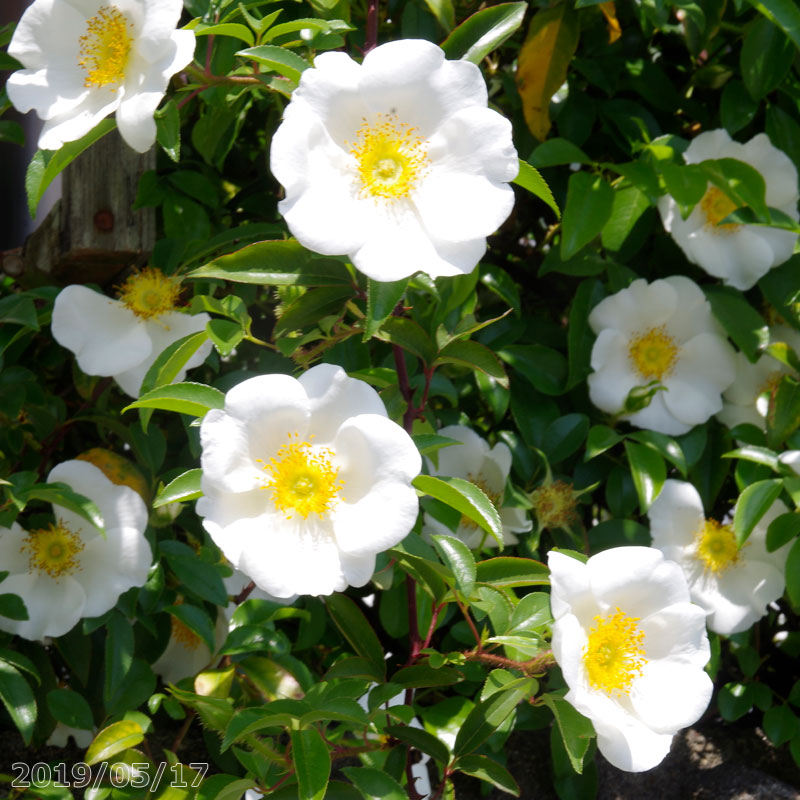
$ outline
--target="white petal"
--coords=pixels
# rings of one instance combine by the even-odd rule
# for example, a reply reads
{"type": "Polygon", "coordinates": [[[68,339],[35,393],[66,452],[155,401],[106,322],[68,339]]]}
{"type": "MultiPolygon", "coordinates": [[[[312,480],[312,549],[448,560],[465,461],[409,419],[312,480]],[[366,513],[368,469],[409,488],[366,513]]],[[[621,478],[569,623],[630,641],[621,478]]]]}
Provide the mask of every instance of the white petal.
{"type": "MultiPolygon", "coordinates": [[[[35,70],[57,65],[62,70],[71,65],[75,68],[75,76],[80,75],[78,83],[83,84],[84,74],[78,65],[79,37],[85,33],[85,18],[71,4],[55,0],[37,0],[28,7],[18,23],[7,52],[19,61],[29,70],[35,70]]],[[[8,93],[16,106],[11,92],[8,93]]]]}
{"type": "Polygon", "coordinates": [[[529,512],[522,508],[507,506],[499,508],[499,512],[504,531],[504,544],[505,542],[506,531],[517,532],[526,532],[532,530],[532,521],[529,515],[529,512]]]}
{"type": "Polygon", "coordinates": [[[83,614],[85,595],[82,587],[69,574],[56,580],[45,574],[36,572],[11,575],[2,583],[2,592],[20,595],[25,603],[29,619],[24,621],[17,621],[0,616],[0,629],[17,634],[29,640],[39,640],[46,636],[57,637],[67,633],[76,624],[83,614]]]}
{"type": "Polygon", "coordinates": [[[387,418],[385,406],[375,389],[363,381],[349,377],[342,367],[330,364],[319,364],[306,372],[299,378],[299,382],[307,394],[311,413],[310,432],[315,436],[316,444],[328,443],[333,440],[339,427],[349,418],[361,414],[376,414],[387,418]]]}
{"type": "Polygon", "coordinates": [[[682,547],[692,544],[696,533],[705,520],[705,514],[699,494],[691,483],[669,479],[664,484],[660,493],[649,509],[648,514],[654,547],[661,549],[672,546],[682,547]]]}
{"type": "Polygon", "coordinates": [[[474,431],[470,428],[460,425],[452,425],[439,429],[438,434],[445,437],[456,439],[463,444],[453,445],[438,450],[438,468],[431,466],[431,474],[458,477],[466,479],[468,475],[476,476],[481,473],[483,464],[488,455],[489,450],[488,443],[474,431]]]}
{"type": "Polygon", "coordinates": [[[109,376],[134,367],[149,356],[152,349],[151,341],[144,327],[134,314],[120,302],[112,300],[81,285],[71,285],[62,290],[57,297],[54,306],[51,327],[53,338],[61,345],[74,353],[81,369],[88,374],[109,376]]]}
{"type": "Polygon", "coordinates": [[[619,769],[629,772],[641,772],[651,769],[659,764],[669,752],[673,737],[672,733],[658,733],[652,730],[631,716],[627,718],[625,726],[614,726],[601,719],[593,719],[597,735],[598,749],[611,764],[619,769]]]}
{"type": "Polygon", "coordinates": [[[83,588],[86,595],[86,602],[82,616],[93,617],[102,615],[114,606],[121,593],[134,586],[140,586],[145,583],[151,558],[149,545],[142,535],[116,528],[107,530],[106,538],[96,537],[86,545],[80,556],[81,570],[72,576],[83,588]],[[124,566],[118,562],[123,550],[123,537],[128,538],[124,566]],[[135,569],[129,575],[122,571],[126,567],[135,569]],[[137,557],[133,554],[138,553],[140,563],[129,563],[137,557]]]}
{"type": "MultiPolygon", "coordinates": [[[[242,422],[221,410],[213,409],[205,415],[201,424],[200,434],[202,450],[201,459],[204,487],[208,482],[216,488],[231,492],[248,492],[255,488],[263,485],[263,464],[259,465],[251,451],[247,427],[242,422]]],[[[269,452],[263,460],[266,462],[273,452],[269,452]]]]}
{"type": "Polygon", "coordinates": [[[83,73],[77,74],[77,70],[60,70],[50,67],[34,70],[18,70],[9,77],[6,86],[9,98],[17,109],[23,113],[35,109],[40,119],[49,119],[70,113],[74,109],[84,103],[90,91],[83,85],[83,73]]]}
{"type": "Polygon", "coordinates": [[[677,294],[672,284],[664,280],[657,280],[650,284],[641,278],[632,282],[630,286],[601,301],[589,314],[589,324],[596,334],[607,328],[628,333],[645,332],[650,329],[659,327],[667,322],[675,312],[677,305],[677,294]]]}
{"type": "Polygon", "coordinates": [[[357,556],[339,551],[342,571],[349,586],[360,587],[366,585],[374,573],[375,565],[375,555],[371,554],[357,556]]]}
{"type": "MultiPolygon", "coordinates": [[[[28,571],[29,559],[23,549],[25,544],[22,540],[29,534],[18,523],[13,522],[10,528],[0,528],[0,571],[7,571],[13,574],[28,571]]],[[[6,588],[0,588],[0,593],[6,592],[6,588]]]]}
{"type": "Polygon", "coordinates": [[[717,577],[716,586],[710,581],[700,587],[692,586],[694,591],[697,587],[703,592],[697,601],[709,611],[708,627],[715,632],[725,634],[739,633],[746,630],[766,613],[768,604],[779,598],[783,594],[785,583],[783,572],[771,564],[759,561],[746,561],[746,551],[742,556],[744,562],[727,570],[717,577]]]}
{"type": "Polygon", "coordinates": [[[667,607],[641,620],[638,628],[645,634],[644,645],[648,662],[668,662],[673,665],[679,663],[702,671],[710,657],[710,647],[706,631],[706,615],[702,608],[691,603],[678,603],[667,607]]]}
{"type": "Polygon", "coordinates": [[[606,413],[616,414],[621,410],[631,389],[638,385],[643,385],[648,382],[636,372],[629,357],[629,341],[626,335],[615,330],[605,329],[599,333],[592,350],[591,361],[594,371],[587,379],[590,399],[595,406],[606,413]]]}
{"type": "Polygon", "coordinates": [[[651,430],[671,436],[677,436],[687,433],[692,426],[676,418],[665,402],[667,391],[660,391],[655,394],[648,406],[643,409],[625,417],[631,424],[641,428],[651,430]]]}
{"type": "Polygon", "coordinates": [[[654,548],[632,546],[613,548],[602,552],[592,557],[586,564],[592,592],[605,613],[618,607],[629,616],[643,618],[673,604],[689,602],[689,592],[683,573],[677,564],[665,560],[661,552],[654,548]]]}
{"type": "Polygon", "coordinates": [[[554,618],[557,620],[571,613],[580,616],[582,622],[588,622],[597,612],[597,606],[591,590],[589,573],[585,564],[571,557],[551,550],[548,554],[548,564],[551,582],[551,608],[554,618]]]}
{"type": "Polygon", "coordinates": [[[395,545],[409,533],[416,520],[418,512],[418,498],[410,483],[422,468],[420,455],[407,433],[394,422],[378,415],[360,415],[349,420],[341,426],[334,442],[335,458],[341,465],[338,477],[345,483],[342,492],[345,501],[338,504],[333,514],[333,524],[339,548],[352,555],[375,554],[395,545]]]}
{"type": "MultiPolygon", "coordinates": [[[[137,48],[152,62],[157,62],[162,60],[168,47],[167,40],[175,41],[174,33],[190,33],[193,41],[195,35],[190,31],[175,31],[184,7],[181,0],[143,0],[143,6],[142,25],[137,38],[137,48]]],[[[183,63],[177,65],[173,71],[183,68],[191,59],[194,49],[193,43],[191,49],[183,63]]]]}
{"type": "Polygon", "coordinates": [[[709,228],[701,228],[689,235],[687,239],[687,254],[691,261],[698,264],[711,275],[722,278],[726,284],[744,291],[752,287],[770,268],[773,262],[773,252],[764,239],[747,225],[735,231],[721,233],[709,228]]]}
{"type": "Polygon", "coordinates": [[[730,136],[725,129],[717,129],[703,132],[693,139],[684,153],[684,161],[689,164],[698,163],[705,160],[726,157],[731,157],[741,159],[741,154],[738,149],[741,145],[732,141],[730,136]]]}
{"type": "Polygon", "coordinates": [[[105,88],[91,89],[82,102],[64,113],[50,117],[45,123],[40,134],[38,142],[39,148],[47,150],[58,150],[65,143],[79,139],[91,131],[106,117],[116,110],[121,100],[121,90],[115,94],[105,88]]]}
{"type": "Polygon", "coordinates": [[[696,283],[685,276],[675,275],[663,279],[675,291],[676,299],[675,308],[666,325],[667,332],[678,342],[686,342],[701,333],[716,333],[724,339],[726,334],[723,329],[713,316],[710,304],[705,297],[704,293],[696,283]]]}

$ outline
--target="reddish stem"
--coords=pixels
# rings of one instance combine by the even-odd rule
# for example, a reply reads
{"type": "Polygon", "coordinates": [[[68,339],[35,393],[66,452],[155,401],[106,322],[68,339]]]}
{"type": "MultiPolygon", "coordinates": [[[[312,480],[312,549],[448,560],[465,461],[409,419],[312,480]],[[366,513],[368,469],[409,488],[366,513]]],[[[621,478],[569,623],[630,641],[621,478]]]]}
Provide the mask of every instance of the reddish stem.
{"type": "Polygon", "coordinates": [[[238,605],[245,601],[248,597],[255,587],[255,583],[252,581],[247,585],[246,585],[238,595],[234,596],[233,600],[234,604],[238,605]]]}
{"type": "Polygon", "coordinates": [[[443,604],[433,606],[432,612],[432,616],[428,631],[420,649],[423,650],[429,647],[433,635],[436,627],[439,615],[444,606],[443,604]]]}
{"type": "Polygon", "coordinates": [[[363,52],[365,54],[376,47],[378,36],[378,0],[368,0],[365,43],[363,52]]]}

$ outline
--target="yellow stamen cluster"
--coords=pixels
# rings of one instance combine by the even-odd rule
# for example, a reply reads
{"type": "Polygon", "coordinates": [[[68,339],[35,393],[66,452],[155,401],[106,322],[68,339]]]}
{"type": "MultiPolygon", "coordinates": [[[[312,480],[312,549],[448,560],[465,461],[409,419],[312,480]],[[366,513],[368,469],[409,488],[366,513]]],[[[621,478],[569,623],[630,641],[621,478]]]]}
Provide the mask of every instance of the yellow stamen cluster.
{"type": "Polygon", "coordinates": [[[656,328],[652,328],[630,340],[628,352],[629,358],[637,372],[646,380],[660,380],[671,372],[678,360],[679,348],[675,343],[674,339],[666,333],[664,325],[656,328]]]}
{"type": "Polygon", "coordinates": [[[378,114],[376,122],[370,123],[365,118],[357,132],[357,139],[348,152],[356,158],[359,188],[363,194],[390,200],[408,197],[422,178],[429,163],[424,139],[417,133],[417,129],[405,123],[398,122],[395,115],[378,114]]]}
{"type": "MultiPolygon", "coordinates": [[[[474,484],[483,491],[494,506],[499,509],[499,504],[503,496],[499,493],[493,492],[489,489],[485,480],[480,476],[474,476],[468,473],[467,480],[474,484]]],[[[479,527],[477,523],[465,515],[462,515],[459,525],[469,530],[475,530],[479,527]]]]}
{"type": "Polygon", "coordinates": [[[191,629],[175,616],[171,616],[171,634],[173,639],[184,648],[188,650],[195,650],[203,643],[201,638],[191,629]]]}
{"type": "Polygon", "coordinates": [[[175,309],[181,291],[180,282],[165,275],[159,270],[151,267],[147,267],[132,274],[118,289],[119,300],[139,317],[145,319],[155,318],[175,309]]]}
{"type": "Polygon", "coordinates": [[[115,92],[118,84],[123,83],[132,43],[132,27],[126,16],[115,6],[101,6],[96,15],[87,20],[86,34],[79,38],[79,56],[78,63],[87,74],[84,83],[86,87],[99,87],[111,86],[111,91],[115,92]]]}
{"type": "Polygon", "coordinates": [[[63,575],[70,574],[81,568],[79,554],[84,548],[84,544],[79,535],[69,530],[60,520],[58,524],[51,524],[48,528],[32,531],[22,540],[21,552],[29,554],[29,568],[33,571],[44,572],[54,578],[59,578],[63,575]]]}
{"type": "Polygon", "coordinates": [[[530,499],[539,524],[541,528],[564,528],[577,519],[576,508],[576,496],[571,485],[561,480],[552,483],[540,486],[530,494],[530,499]]]}
{"type": "Polygon", "coordinates": [[[724,525],[712,519],[708,519],[700,527],[695,536],[697,558],[701,561],[706,572],[712,572],[717,576],[738,562],[740,552],[736,540],[734,532],[730,525],[724,525]]]}
{"type": "Polygon", "coordinates": [[[629,694],[633,681],[640,675],[647,662],[646,652],[643,646],[645,635],[638,627],[639,618],[629,617],[617,607],[615,613],[611,613],[604,617],[598,615],[594,618],[595,626],[591,629],[583,653],[583,660],[590,685],[610,696],[614,694],[629,694]]]}
{"type": "Polygon", "coordinates": [[[264,487],[271,490],[273,503],[277,509],[283,512],[287,519],[291,519],[294,512],[306,519],[312,512],[323,518],[332,508],[344,484],[338,477],[338,468],[331,463],[334,453],[329,448],[313,448],[309,441],[297,441],[298,434],[290,435],[290,442],[280,447],[276,455],[262,468],[270,475],[264,487]]]}
{"type": "Polygon", "coordinates": [[[742,226],[735,223],[718,224],[739,207],[725,194],[718,187],[710,186],[701,200],[700,205],[706,219],[705,227],[712,232],[722,234],[730,233],[742,226]]]}

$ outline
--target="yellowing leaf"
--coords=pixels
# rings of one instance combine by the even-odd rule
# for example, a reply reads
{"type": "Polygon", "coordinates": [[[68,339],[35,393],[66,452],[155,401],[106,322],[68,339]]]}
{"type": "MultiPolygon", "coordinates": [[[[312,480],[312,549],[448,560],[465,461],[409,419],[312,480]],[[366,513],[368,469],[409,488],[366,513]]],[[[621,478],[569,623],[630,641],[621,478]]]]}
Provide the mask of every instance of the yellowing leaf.
{"type": "Polygon", "coordinates": [[[601,2],[598,6],[606,18],[609,35],[609,44],[612,44],[621,37],[621,28],[616,13],[615,4],[614,0],[609,0],[606,2],[601,2]]]}
{"type": "Polygon", "coordinates": [[[544,140],[551,126],[549,104],[552,97],[566,79],[568,65],[577,47],[579,36],[577,14],[563,2],[556,7],[543,9],[537,12],[531,22],[527,39],[520,52],[516,77],[517,86],[523,103],[523,109],[527,125],[537,139],[544,140]]]}

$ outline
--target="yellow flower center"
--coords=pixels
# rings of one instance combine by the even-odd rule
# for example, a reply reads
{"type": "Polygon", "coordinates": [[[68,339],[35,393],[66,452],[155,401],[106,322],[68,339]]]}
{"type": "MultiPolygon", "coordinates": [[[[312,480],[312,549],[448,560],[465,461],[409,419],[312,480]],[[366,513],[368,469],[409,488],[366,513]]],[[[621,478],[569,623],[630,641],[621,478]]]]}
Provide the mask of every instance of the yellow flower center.
{"type": "Polygon", "coordinates": [[[531,493],[530,498],[538,521],[542,528],[554,528],[565,527],[576,518],[575,508],[576,501],[572,486],[561,480],[558,480],[548,485],[542,485],[531,493]]]}
{"type": "Polygon", "coordinates": [[[66,574],[70,574],[80,569],[79,553],[84,549],[84,544],[79,535],[69,530],[60,520],[58,524],[51,524],[48,528],[32,531],[23,540],[21,551],[29,554],[29,566],[32,571],[44,572],[54,578],[58,578],[66,574]]]}
{"type": "Polygon", "coordinates": [[[188,650],[195,650],[203,643],[202,638],[175,616],[171,616],[171,634],[173,639],[184,648],[188,650]]]}
{"type": "Polygon", "coordinates": [[[706,219],[706,228],[712,232],[719,233],[730,233],[742,226],[735,223],[718,224],[739,207],[727,196],[727,195],[715,186],[710,186],[701,200],[700,205],[706,219]]]}
{"type": "Polygon", "coordinates": [[[737,563],[740,553],[733,530],[730,525],[724,525],[712,519],[708,519],[701,526],[696,534],[696,556],[703,563],[704,571],[718,575],[737,563]]]}
{"type": "Polygon", "coordinates": [[[146,319],[154,318],[174,310],[181,290],[179,282],[165,275],[158,269],[147,267],[130,276],[118,289],[119,300],[139,317],[146,319]]]}
{"type": "Polygon", "coordinates": [[[666,333],[664,327],[662,326],[657,328],[653,328],[631,340],[629,347],[629,357],[634,367],[641,376],[648,380],[660,380],[671,372],[678,358],[679,348],[675,343],[673,338],[666,333]]]}
{"type": "Polygon", "coordinates": [[[86,87],[102,87],[111,85],[111,91],[115,92],[117,87],[112,84],[119,84],[123,82],[132,42],[131,25],[125,15],[115,6],[101,6],[96,15],[87,20],[86,34],[79,38],[80,47],[78,63],[87,74],[84,83],[86,87]]]}
{"type": "Polygon", "coordinates": [[[378,114],[375,122],[371,123],[364,119],[357,133],[357,138],[350,151],[357,161],[358,182],[363,193],[378,198],[393,200],[410,197],[429,164],[424,139],[417,133],[417,129],[405,123],[398,122],[395,116],[378,114]]]}
{"type": "Polygon", "coordinates": [[[327,448],[313,448],[309,441],[292,441],[290,436],[290,442],[280,447],[276,455],[262,468],[270,475],[264,488],[271,489],[273,501],[277,509],[283,512],[287,519],[291,519],[293,511],[306,519],[312,512],[322,517],[332,509],[344,484],[338,477],[338,468],[330,462],[335,453],[327,448]]]}
{"type": "Polygon", "coordinates": [[[583,654],[583,659],[590,685],[610,696],[616,693],[629,694],[632,683],[641,673],[647,661],[646,652],[643,646],[644,634],[638,627],[639,618],[629,617],[617,607],[615,613],[603,617],[598,615],[594,619],[596,626],[591,629],[583,654]]]}

